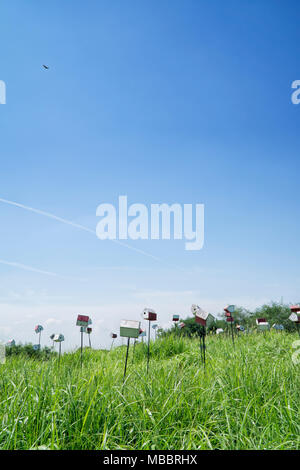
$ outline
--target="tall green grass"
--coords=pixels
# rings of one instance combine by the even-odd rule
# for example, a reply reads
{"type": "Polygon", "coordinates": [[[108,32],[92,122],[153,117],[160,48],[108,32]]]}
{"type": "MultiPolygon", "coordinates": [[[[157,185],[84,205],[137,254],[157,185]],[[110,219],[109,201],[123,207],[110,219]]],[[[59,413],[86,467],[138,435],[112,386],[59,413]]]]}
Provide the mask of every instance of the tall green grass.
{"type": "Polygon", "coordinates": [[[123,376],[126,347],[119,347],[110,352],[85,349],[83,366],[81,370],[79,352],[64,354],[59,363],[57,358],[45,362],[19,357],[10,357],[0,368],[0,449],[7,449],[134,449],[300,449],[299,405],[300,401],[299,366],[292,362],[292,343],[299,338],[291,334],[272,332],[265,334],[244,335],[237,338],[234,349],[230,337],[212,336],[207,338],[206,368],[201,363],[198,339],[172,337],[152,343],[149,376],[146,372],[146,344],[136,344],[134,359],[131,347],[125,384],[123,386],[123,376]]]}

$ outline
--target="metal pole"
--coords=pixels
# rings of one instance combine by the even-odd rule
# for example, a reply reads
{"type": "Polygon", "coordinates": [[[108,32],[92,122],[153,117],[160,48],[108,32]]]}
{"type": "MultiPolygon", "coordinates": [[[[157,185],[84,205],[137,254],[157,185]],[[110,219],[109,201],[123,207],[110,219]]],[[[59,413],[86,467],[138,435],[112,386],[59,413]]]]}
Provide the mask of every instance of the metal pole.
{"type": "Polygon", "coordinates": [[[133,351],[132,362],[133,364],[134,360],[135,349],[136,343],[136,339],[134,339],[133,351]]]}
{"type": "Polygon", "coordinates": [[[203,344],[203,358],[204,366],[205,368],[206,358],[206,348],[205,339],[206,333],[206,329],[207,328],[203,327],[203,338],[202,336],[203,344]]]}
{"type": "Polygon", "coordinates": [[[199,335],[199,343],[200,347],[201,359],[202,364],[203,362],[203,347],[202,334],[202,330],[200,330],[199,335]]]}
{"type": "Polygon", "coordinates": [[[88,335],[89,337],[89,346],[91,349],[91,343],[90,334],[88,335]]]}
{"type": "Polygon", "coordinates": [[[147,375],[148,373],[149,368],[149,364],[150,348],[150,319],[149,321],[148,337],[148,351],[147,366],[147,375]]]}
{"type": "Polygon", "coordinates": [[[231,323],[231,329],[232,337],[233,347],[234,345],[234,338],[233,325],[233,321],[229,322],[231,323]]]}
{"type": "Polygon", "coordinates": [[[113,338],[110,350],[111,351],[113,347],[114,341],[114,340],[113,338]]]}
{"type": "Polygon", "coordinates": [[[130,339],[128,336],[127,348],[126,355],[125,366],[123,379],[123,383],[124,383],[126,374],[127,364],[128,359],[129,347],[130,343],[130,339]]]}
{"type": "Polygon", "coordinates": [[[60,363],[61,353],[61,342],[59,342],[59,361],[60,363]]]}
{"type": "Polygon", "coordinates": [[[82,367],[82,361],[83,347],[83,331],[81,331],[81,369],[82,367]]]}
{"type": "Polygon", "coordinates": [[[39,333],[39,349],[40,351],[41,339],[41,330],[39,333]]]}

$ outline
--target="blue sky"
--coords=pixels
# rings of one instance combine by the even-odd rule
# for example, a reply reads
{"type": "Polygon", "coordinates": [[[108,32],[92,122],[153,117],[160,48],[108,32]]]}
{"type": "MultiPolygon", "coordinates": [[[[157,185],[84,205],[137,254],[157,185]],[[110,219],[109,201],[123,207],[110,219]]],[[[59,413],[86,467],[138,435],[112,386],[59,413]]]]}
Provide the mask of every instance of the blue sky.
{"type": "Polygon", "coordinates": [[[299,196],[298,192],[300,107],[291,103],[291,83],[300,77],[298,53],[300,39],[299,20],[300,6],[298,1],[260,0],[216,1],[139,0],[99,1],[53,0],[48,2],[7,0],[0,5],[0,77],[7,85],[7,105],[0,105],[0,197],[55,214],[95,230],[97,222],[96,209],[100,203],[117,204],[119,195],[127,195],[129,203],[205,204],[205,241],[202,251],[184,251],[184,241],[148,240],[128,241],[132,246],[158,257],[158,261],[85,232],[20,208],[0,203],[0,260],[30,266],[57,276],[24,270],[21,266],[0,263],[0,340],[35,341],[34,324],[40,323],[45,325],[45,341],[52,332],[64,332],[68,348],[79,343],[78,329],[74,326],[77,313],[90,313],[94,321],[94,343],[96,347],[108,346],[110,332],[118,329],[120,318],[136,319],[145,306],[156,308],[161,325],[167,325],[173,313],[189,316],[192,302],[218,314],[228,302],[252,308],[270,300],[299,301],[299,196]]]}

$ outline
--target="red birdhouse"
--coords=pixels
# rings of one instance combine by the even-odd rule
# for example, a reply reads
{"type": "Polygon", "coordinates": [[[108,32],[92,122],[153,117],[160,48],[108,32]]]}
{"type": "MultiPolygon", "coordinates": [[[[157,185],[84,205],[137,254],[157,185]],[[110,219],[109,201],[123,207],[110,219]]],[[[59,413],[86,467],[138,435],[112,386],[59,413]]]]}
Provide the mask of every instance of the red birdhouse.
{"type": "Polygon", "coordinates": [[[145,307],[143,314],[144,321],[145,320],[152,321],[156,321],[157,319],[157,313],[153,310],[146,308],[145,307]]]}
{"type": "Polygon", "coordinates": [[[300,312],[300,306],[298,305],[292,305],[290,308],[291,311],[295,313],[300,312]]]}
{"type": "Polygon", "coordinates": [[[76,325],[79,326],[84,326],[82,327],[88,326],[89,322],[89,316],[82,315],[78,315],[76,325]]]}

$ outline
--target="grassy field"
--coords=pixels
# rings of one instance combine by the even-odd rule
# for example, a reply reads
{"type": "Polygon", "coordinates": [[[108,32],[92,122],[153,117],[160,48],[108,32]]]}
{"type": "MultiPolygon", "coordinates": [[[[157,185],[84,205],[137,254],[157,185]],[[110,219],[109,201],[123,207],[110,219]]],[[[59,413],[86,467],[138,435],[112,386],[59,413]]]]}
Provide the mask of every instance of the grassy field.
{"type": "Polygon", "coordinates": [[[17,357],[9,357],[4,365],[0,366],[0,449],[32,449],[40,447],[50,449],[131,449],[159,450],[168,449],[300,449],[300,419],[299,413],[300,395],[299,366],[292,363],[292,343],[298,339],[296,334],[271,332],[266,334],[255,334],[238,337],[234,349],[229,337],[212,336],[207,338],[207,362],[205,370],[201,363],[198,338],[193,340],[170,337],[164,340],[157,340],[152,346],[149,376],[146,375],[146,348],[141,344],[137,345],[133,363],[131,347],[125,384],[123,387],[123,373],[126,348],[121,346],[111,352],[84,350],[84,364],[81,371],[79,353],[64,354],[60,362],[56,358],[45,362],[17,357]]]}

